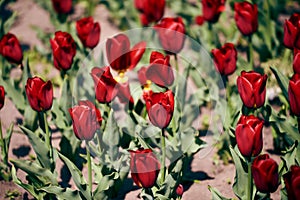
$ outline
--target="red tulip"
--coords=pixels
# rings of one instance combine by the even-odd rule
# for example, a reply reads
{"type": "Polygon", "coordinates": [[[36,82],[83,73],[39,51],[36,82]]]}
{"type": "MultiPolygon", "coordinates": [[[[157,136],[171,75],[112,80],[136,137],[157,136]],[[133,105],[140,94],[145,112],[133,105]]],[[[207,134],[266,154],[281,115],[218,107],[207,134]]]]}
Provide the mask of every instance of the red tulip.
{"type": "Polygon", "coordinates": [[[259,155],[262,149],[263,145],[262,133],[263,125],[264,122],[258,118],[253,115],[247,116],[242,115],[237,125],[235,133],[237,144],[240,151],[243,156],[248,157],[255,156],[259,155]]]}
{"type": "Polygon", "coordinates": [[[131,95],[129,86],[129,82],[128,81],[124,83],[118,83],[116,87],[117,92],[117,96],[119,99],[121,103],[127,103],[125,104],[129,103],[131,105],[135,104],[134,103],[133,97],[131,95]]]}
{"type": "Polygon", "coordinates": [[[257,31],[258,27],[258,11],[257,6],[256,4],[252,4],[246,1],[242,2],[237,2],[234,4],[234,8],[235,12],[234,16],[236,23],[237,26],[241,33],[246,36],[250,35],[257,31]]]}
{"type": "Polygon", "coordinates": [[[75,106],[69,109],[69,112],[72,119],[73,125],[73,129],[76,136],[79,140],[91,140],[94,136],[96,130],[100,128],[102,120],[101,114],[100,112],[93,103],[87,100],[83,101],[79,101],[78,105],[75,106]]]}
{"type": "Polygon", "coordinates": [[[288,94],[289,98],[290,108],[292,113],[297,116],[300,117],[300,82],[300,74],[294,74],[290,81],[289,82],[288,94]]]}
{"type": "Polygon", "coordinates": [[[131,157],[130,164],[131,176],[136,185],[140,187],[147,188],[151,188],[155,183],[159,173],[160,168],[160,164],[159,162],[153,153],[151,149],[140,149],[136,151],[130,151],[131,157]]]}
{"type": "Polygon", "coordinates": [[[0,111],[4,105],[5,99],[5,91],[4,87],[0,85],[0,111]]]}
{"type": "Polygon", "coordinates": [[[286,189],[287,190],[288,200],[298,200],[300,196],[300,167],[295,165],[293,167],[292,165],[290,171],[283,176],[286,189]]]}
{"type": "Polygon", "coordinates": [[[91,17],[87,17],[81,19],[76,22],[76,28],[79,39],[80,39],[84,46],[92,49],[97,46],[98,43],[100,38],[100,25],[98,22],[94,22],[94,19],[91,17]]]}
{"type": "Polygon", "coordinates": [[[143,26],[147,26],[149,23],[158,21],[162,18],[164,14],[165,4],[165,0],[135,0],[134,3],[135,3],[135,7],[140,11],[140,18],[143,25],[143,26]]]}
{"type": "Polygon", "coordinates": [[[176,189],[176,193],[178,196],[182,196],[184,191],[184,189],[182,185],[183,184],[179,184],[176,189]]]}
{"type": "Polygon", "coordinates": [[[294,73],[300,74],[300,49],[294,48],[293,63],[293,67],[294,73]]]}
{"type": "Polygon", "coordinates": [[[65,32],[58,31],[54,33],[56,34],[54,39],[50,39],[50,41],[52,48],[53,57],[54,61],[54,65],[57,69],[62,70],[67,70],[71,68],[73,61],[73,59],[76,53],[76,45],[72,37],[69,33],[65,32]]]}
{"type": "Polygon", "coordinates": [[[225,43],[224,46],[219,49],[214,49],[210,52],[212,52],[214,62],[217,69],[221,75],[225,75],[227,76],[231,74],[236,70],[237,52],[233,44],[231,43],[225,43]]]}
{"type": "Polygon", "coordinates": [[[21,64],[23,59],[23,53],[19,42],[17,38],[14,34],[8,33],[1,38],[0,43],[0,54],[4,57],[10,62],[18,64],[21,64]]]}
{"type": "MultiPolygon", "coordinates": [[[[202,5],[203,21],[207,21],[211,23],[214,23],[218,21],[220,15],[225,9],[225,1],[227,0],[203,0],[201,1],[202,5]]],[[[202,16],[198,16],[198,18],[200,17],[202,16]]]]}
{"type": "Polygon", "coordinates": [[[242,71],[240,76],[237,79],[237,83],[238,91],[243,102],[246,107],[251,108],[258,108],[264,105],[266,93],[266,89],[267,75],[260,75],[259,73],[252,71],[248,72],[242,71]]]}
{"type": "Polygon", "coordinates": [[[51,81],[46,81],[48,82],[43,81],[42,79],[38,77],[33,77],[35,78],[28,78],[25,88],[26,94],[31,107],[36,111],[45,111],[49,110],[52,106],[53,98],[53,87],[51,81]]]}
{"type": "Polygon", "coordinates": [[[165,91],[167,92],[154,93],[151,91],[148,92],[143,95],[144,99],[146,103],[146,107],[148,114],[150,120],[153,125],[158,127],[162,129],[167,127],[169,124],[172,118],[174,109],[174,96],[171,90],[165,91]]]}
{"type": "Polygon", "coordinates": [[[147,67],[142,67],[138,72],[138,77],[139,81],[141,84],[141,85],[145,86],[149,81],[146,76],[147,67]]]}
{"type": "Polygon", "coordinates": [[[100,103],[110,103],[115,97],[117,93],[116,87],[117,83],[115,79],[113,77],[108,66],[102,68],[94,67],[91,72],[91,75],[94,81],[95,88],[95,92],[96,98],[100,103]]]}
{"type": "Polygon", "coordinates": [[[251,167],[253,176],[254,182],[256,186],[257,190],[263,193],[271,193],[276,191],[279,185],[278,165],[274,160],[270,158],[268,154],[257,156],[254,160],[251,167]]]}
{"type": "Polygon", "coordinates": [[[300,28],[300,14],[296,13],[295,13],[287,20],[285,20],[284,25],[284,35],[283,44],[288,48],[293,49],[295,45],[297,35],[298,35],[300,28]]]}
{"type": "Polygon", "coordinates": [[[52,4],[56,12],[60,14],[66,14],[70,12],[72,8],[72,0],[52,0],[52,4]]]}
{"type": "Polygon", "coordinates": [[[158,34],[159,39],[162,46],[166,52],[172,54],[176,54],[180,52],[184,45],[185,39],[185,26],[182,20],[182,18],[178,17],[176,18],[164,18],[154,27],[156,30],[158,34]]]}
{"type": "Polygon", "coordinates": [[[143,41],[138,43],[132,48],[130,50],[130,42],[127,36],[123,34],[119,34],[111,38],[109,38],[106,43],[106,50],[107,58],[109,63],[112,68],[120,73],[124,73],[125,71],[129,69],[133,69],[137,64],[143,55],[145,51],[146,46],[146,42],[143,41]]]}

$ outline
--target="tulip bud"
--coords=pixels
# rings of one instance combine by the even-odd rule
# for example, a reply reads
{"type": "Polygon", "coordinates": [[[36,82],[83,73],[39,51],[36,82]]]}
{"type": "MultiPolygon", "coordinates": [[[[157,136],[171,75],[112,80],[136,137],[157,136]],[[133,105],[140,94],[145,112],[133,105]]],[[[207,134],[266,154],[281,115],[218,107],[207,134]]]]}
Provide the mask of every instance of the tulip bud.
{"type": "Polygon", "coordinates": [[[115,97],[117,93],[116,87],[117,83],[115,79],[113,77],[108,66],[102,68],[94,67],[91,72],[91,75],[94,81],[94,85],[96,98],[100,103],[110,103],[115,97]]]}
{"type": "Polygon", "coordinates": [[[252,156],[254,157],[260,154],[262,150],[263,144],[262,132],[263,126],[263,120],[261,120],[253,115],[247,116],[242,115],[237,125],[235,133],[238,148],[242,155],[246,157],[250,157],[252,156]]]}
{"type": "Polygon", "coordinates": [[[257,190],[263,193],[271,193],[276,191],[279,185],[278,165],[274,160],[270,158],[268,154],[257,156],[254,160],[251,167],[253,176],[254,182],[256,186],[257,190]]]}
{"type": "Polygon", "coordinates": [[[235,13],[234,16],[236,23],[237,26],[241,33],[246,36],[252,35],[253,33],[257,31],[258,27],[258,11],[257,6],[256,4],[252,4],[246,1],[242,2],[236,2],[234,5],[234,9],[235,13]]]}
{"type": "Polygon", "coordinates": [[[134,1],[136,9],[138,9],[141,14],[140,15],[141,22],[143,26],[147,26],[148,24],[152,22],[156,22],[160,20],[164,14],[165,4],[165,0],[136,0],[134,1]]]}
{"type": "Polygon", "coordinates": [[[202,5],[203,20],[207,21],[211,23],[216,23],[218,20],[220,15],[225,9],[225,0],[203,0],[201,1],[202,5]]]}
{"type": "Polygon", "coordinates": [[[184,45],[185,39],[185,26],[182,20],[182,18],[178,17],[176,18],[164,18],[154,27],[158,34],[159,39],[162,46],[167,53],[172,54],[176,54],[180,52],[184,45]]]}
{"type": "Polygon", "coordinates": [[[23,53],[19,42],[17,38],[14,34],[8,33],[1,38],[0,43],[0,54],[4,57],[10,62],[18,64],[21,64],[23,59],[23,53]]]}
{"type": "Polygon", "coordinates": [[[240,76],[237,79],[237,83],[238,91],[242,100],[244,105],[249,108],[258,108],[264,105],[266,93],[266,89],[267,75],[260,75],[259,73],[252,71],[248,72],[242,71],[240,76]]]}
{"type": "Polygon", "coordinates": [[[184,189],[182,185],[183,184],[179,184],[176,189],[176,193],[178,196],[182,196],[184,191],[184,189]]]}
{"type": "Polygon", "coordinates": [[[150,80],[159,86],[163,87],[167,87],[172,85],[174,81],[174,75],[173,70],[169,62],[170,58],[169,55],[165,56],[165,58],[163,54],[154,51],[154,52],[151,53],[150,61],[150,65],[148,67],[146,71],[146,74],[147,80],[150,80]]]}
{"type": "Polygon", "coordinates": [[[50,40],[53,56],[54,61],[54,65],[57,69],[62,70],[67,70],[71,68],[73,61],[73,59],[76,53],[76,45],[72,37],[69,33],[65,32],[64,32],[59,31],[55,32],[55,38],[50,40]]]}
{"type": "Polygon", "coordinates": [[[53,87],[51,81],[46,81],[48,82],[43,81],[42,79],[38,77],[33,77],[35,78],[28,78],[25,88],[26,94],[29,102],[32,109],[39,112],[41,111],[45,111],[49,110],[52,106],[53,98],[53,87]]]}
{"type": "Polygon", "coordinates": [[[299,32],[300,28],[300,14],[296,13],[295,13],[287,20],[285,20],[284,25],[284,34],[283,43],[287,48],[292,49],[294,48],[296,40],[296,38],[299,32]]]}
{"type": "Polygon", "coordinates": [[[106,50],[107,58],[109,63],[112,68],[120,73],[124,73],[125,71],[129,69],[133,69],[137,64],[139,62],[145,51],[146,46],[146,42],[143,41],[138,43],[132,48],[130,50],[130,42],[127,36],[123,34],[119,34],[111,38],[109,38],[106,43],[106,50]]]}
{"type": "Polygon", "coordinates": [[[231,74],[236,70],[237,52],[233,44],[231,43],[225,43],[224,46],[219,49],[214,49],[210,52],[212,52],[214,62],[217,69],[221,75],[223,75],[227,76],[231,74]]]}
{"type": "Polygon", "coordinates": [[[147,188],[151,188],[155,183],[159,173],[160,168],[160,164],[159,162],[153,153],[151,149],[140,149],[136,151],[130,151],[131,157],[130,164],[131,176],[136,185],[140,187],[147,188]]]}
{"type": "Polygon", "coordinates": [[[288,199],[289,200],[295,200],[299,199],[300,195],[300,167],[295,165],[293,167],[292,165],[289,172],[288,172],[283,176],[286,190],[287,191],[288,199]]]}
{"type": "Polygon", "coordinates": [[[1,84],[0,87],[0,111],[4,105],[5,99],[5,90],[3,86],[1,84]]]}
{"type": "Polygon", "coordinates": [[[81,41],[85,47],[93,49],[95,47],[96,47],[99,41],[100,37],[100,24],[97,22],[94,23],[94,19],[91,17],[87,17],[81,19],[76,22],[76,28],[78,36],[81,41]]]}
{"type": "Polygon", "coordinates": [[[293,63],[293,67],[294,73],[300,74],[300,49],[294,48],[293,63]]]}
{"type": "Polygon", "coordinates": [[[174,109],[174,97],[173,92],[169,90],[165,92],[156,93],[150,92],[144,93],[143,97],[146,103],[146,107],[148,114],[148,116],[152,124],[162,129],[167,127],[169,124],[172,118],[174,109]]]}
{"type": "Polygon", "coordinates": [[[289,98],[290,108],[292,113],[297,116],[300,117],[300,82],[300,74],[294,74],[290,81],[289,82],[288,94],[289,98]]]}
{"type": "Polygon", "coordinates": [[[53,7],[57,13],[62,14],[66,14],[70,12],[72,8],[72,0],[52,0],[52,3],[53,7]]]}
{"type": "Polygon", "coordinates": [[[99,111],[93,103],[87,100],[83,101],[79,101],[78,105],[75,106],[69,109],[69,112],[72,119],[73,125],[73,130],[76,136],[79,140],[91,140],[94,136],[96,130],[100,128],[102,120],[100,111],[99,111]]]}

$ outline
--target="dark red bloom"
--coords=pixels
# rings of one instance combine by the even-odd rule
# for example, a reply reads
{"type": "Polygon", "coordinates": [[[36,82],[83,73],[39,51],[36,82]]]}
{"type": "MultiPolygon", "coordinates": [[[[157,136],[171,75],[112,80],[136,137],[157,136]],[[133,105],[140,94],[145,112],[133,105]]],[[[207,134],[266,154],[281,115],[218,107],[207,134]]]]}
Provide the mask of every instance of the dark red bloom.
{"type": "Polygon", "coordinates": [[[83,101],[79,101],[78,105],[75,106],[69,109],[69,112],[72,119],[73,125],[73,130],[76,136],[79,140],[91,140],[94,136],[96,130],[100,128],[102,121],[101,113],[100,112],[93,103],[87,100],[83,101]]]}
{"type": "MultiPolygon", "coordinates": [[[[225,0],[203,0],[201,1],[202,5],[202,10],[203,16],[202,16],[204,21],[209,21],[207,22],[213,23],[217,22],[221,13],[225,10],[225,0]]],[[[198,17],[200,17],[199,15],[198,17]]]]}
{"type": "Polygon", "coordinates": [[[65,14],[69,13],[72,9],[72,0],[52,0],[52,3],[53,7],[57,13],[61,14],[65,14]]]}
{"type": "Polygon", "coordinates": [[[94,22],[94,19],[91,17],[87,17],[81,19],[76,22],[76,28],[79,39],[80,39],[84,46],[92,49],[97,46],[98,42],[99,44],[100,34],[100,25],[98,22],[94,22]]]}
{"type": "Polygon", "coordinates": [[[290,81],[289,82],[288,94],[289,98],[290,108],[292,113],[297,116],[300,117],[300,74],[294,74],[290,81]]]}
{"type": "Polygon", "coordinates": [[[153,153],[151,149],[141,149],[134,151],[130,151],[131,156],[130,165],[131,174],[132,178],[136,185],[140,187],[147,188],[151,188],[155,183],[157,179],[159,172],[160,168],[160,164],[159,162],[153,153]]]}
{"type": "Polygon", "coordinates": [[[237,26],[241,33],[246,36],[250,35],[257,31],[258,27],[258,11],[257,6],[256,4],[252,4],[246,1],[242,2],[237,2],[234,4],[234,8],[235,12],[234,16],[236,23],[237,26]]]}
{"type": "Polygon", "coordinates": [[[108,61],[113,69],[119,72],[119,73],[124,72],[129,69],[133,69],[137,64],[139,62],[145,51],[146,46],[146,42],[143,41],[138,43],[132,48],[130,50],[130,42],[127,36],[123,34],[119,34],[111,38],[109,38],[106,43],[106,52],[108,61]]]}
{"type": "Polygon", "coordinates": [[[53,98],[53,87],[51,81],[46,81],[48,82],[43,81],[41,78],[37,77],[32,77],[34,78],[28,78],[25,88],[26,94],[31,107],[36,111],[45,111],[49,110],[52,106],[53,98]]]}
{"type": "Polygon", "coordinates": [[[221,75],[225,75],[227,76],[231,74],[236,70],[237,52],[233,44],[231,43],[225,43],[224,46],[219,49],[214,49],[210,52],[212,52],[214,62],[217,69],[221,75]]]}
{"type": "Polygon", "coordinates": [[[100,103],[110,103],[115,97],[117,93],[116,87],[117,83],[115,79],[113,77],[110,71],[110,67],[107,66],[102,68],[94,67],[91,72],[91,75],[94,81],[95,88],[95,92],[96,98],[100,103]]]}
{"type": "Polygon", "coordinates": [[[5,90],[3,86],[1,84],[0,87],[0,111],[4,105],[5,99],[5,90]]]}
{"type": "Polygon", "coordinates": [[[8,33],[1,38],[0,43],[0,54],[4,57],[10,62],[18,64],[21,64],[23,59],[23,53],[19,42],[17,38],[14,34],[8,33]]]}
{"type": "Polygon", "coordinates": [[[184,191],[184,189],[182,185],[183,184],[179,184],[176,189],[176,193],[178,196],[182,196],[184,191]]]}
{"type": "Polygon", "coordinates": [[[294,48],[293,61],[293,69],[295,73],[300,74],[300,49],[294,48]]]}
{"type": "Polygon", "coordinates": [[[258,108],[264,105],[266,93],[266,89],[267,75],[260,75],[259,73],[252,71],[248,72],[242,71],[240,76],[237,79],[237,83],[238,91],[243,102],[246,107],[251,108],[258,108]]]}
{"type": "Polygon", "coordinates": [[[72,37],[69,33],[65,32],[64,32],[59,31],[55,32],[55,38],[50,40],[53,56],[54,61],[54,65],[57,69],[62,70],[67,70],[71,68],[73,61],[73,59],[76,53],[76,45],[72,37]]]}
{"type": "Polygon", "coordinates": [[[270,158],[268,154],[264,154],[255,158],[253,162],[251,167],[253,176],[254,182],[258,191],[265,193],[271,193],[276,191],[279,185],[278,165],[274,160],[270,158]]]}
{"type": "Polygon", "coordinates": [[[142,26],[146,26],[150,23],[159,21],[162,18],[164,14],[165,4],[165,0],[135,0],[134,3],[135,3],[135,7],[138,9],[141,14],[140,15],[141,23],[144,25],[142,26]]]}
{"type": "Polygon", "coordinates": [[[147,67],[146,74],[145,73],[147,80],[150,80],[156,84],[162,87],[167,87],[172,85],[174,81],[174,75],[173,70],[170,64],[170,59],[169,55],[165,56],[159,52],[154,51],[154,52],[151,53],[150,60],[150,65],[147,67]]]}
{"type": "Polygon", "coordinates": [[[262,131],[264,122],[258,118],[253,115],[247,116],[242,115],[237,125],[235,133],[237,144],[240,151],[243,156],[248,157],[255,156],[259,155],[262,149],[263,145],[262,131]]]}
{"type": "Polygon", "coordinates": [[[288,200],[298,200],[300,196],[300,167],[295,165],[291,166],[289,173],[288,171],[284,176],[283,175],[286,190],[288,195],[288,200]]]}
{"type": "Polygon", "coordinates": [[[178,18],[164,18],[154,27],[158,34],[159,39],[162,46],[167,53],[176,54],[180,52],[184,45],[185,39],[185,26],[183,22],[181,17],[176,17],[178,18]]]}
{"type": "Polygon", "coordinates": [[[291,17],[287,20],[285,20],[284,25],[284,33],[283,44],[288,48],[293,49],[295,45],[297,35],[298,35],[300,28],[300,15],[299,13],[295,13],[291,15],[291,17]]]}
{"type": "Polygon", "coordinates": [[[167,92],[154,93],[150,91],[143,95],[144,99],[146,103],[146,107],[148,114],[150,120],[153,125],[158,127],[162,129],[167,127],[169,124],[172,118],[174,109],[174,96],[172,90],[165,91],[167,92]]]}

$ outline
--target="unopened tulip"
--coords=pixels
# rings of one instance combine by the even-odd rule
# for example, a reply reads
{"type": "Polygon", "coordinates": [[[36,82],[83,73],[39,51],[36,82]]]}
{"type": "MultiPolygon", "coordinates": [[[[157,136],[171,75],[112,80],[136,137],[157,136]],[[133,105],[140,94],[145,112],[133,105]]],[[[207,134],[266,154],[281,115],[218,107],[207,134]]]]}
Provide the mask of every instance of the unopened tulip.
{"type": "Polygon", "coordinates": [[[164,14],[165,4],[165,0],[136,0],[134,1],[136,9],[138,9],[140,13],[140,15],[141,23],[144,25],[142,26],[146,26],[150,23],[159,21],[162,18],[164,14]]]}
{"type": "Polygon", "coordinates": [[[295,165],[293,165],[288,173],[287,173],[283,176],[286,190],[287,191],[288,199],[289,200],[299,200],[300,196],[300,167],[295,165]]]}
{"type": "Polygon", "coordinates": [[[65,14],[69,13],[72,9],[72,0],[52,0],[52,3],[53,7],[57,13],[61,14],[65,14]]]}
{"type": "Polygon", "coordinates": [[[290,81],[289,82],[288,92],[290,107],[292,113],[297,116],[300,117],[300,74],[294,74],[290,81]]]}
{"type": "Polygon", "coordinates": [[[4,105],[5,99],[5,90],[3,86],[1,84],[0,87],[0,111],[4,105]]]}
{"type": "Polygon", "coordinates": [[[10,62],[18,64],[21,64],[23,59],[23,53],[19,42],[17,38],[14,34],[10,33],[6,33],[1,39],[0,42],[0,54],[4,57],[10,62]]]}
{"type": "Polygon", "coordinates": [[[99,42],[100,36],[100,26],[99,22],[94,22],[94,19],[91,17],[87,17],[81,19],[76,22],[76,28],[78,36],[81,41],[85,47],[93,49],[95,47],[96,47],[99,42]]]}
{"type": "Polygon", "coordinates": [[[283,43],[287,48],[292,49],[294,48],[296,42],[297,43],[296,39],[300,29],[300,15],[299,13],[295,13],[291,15],[291,17],[287,20],[285,20],[284,25],[284,34],[283,43]]]}

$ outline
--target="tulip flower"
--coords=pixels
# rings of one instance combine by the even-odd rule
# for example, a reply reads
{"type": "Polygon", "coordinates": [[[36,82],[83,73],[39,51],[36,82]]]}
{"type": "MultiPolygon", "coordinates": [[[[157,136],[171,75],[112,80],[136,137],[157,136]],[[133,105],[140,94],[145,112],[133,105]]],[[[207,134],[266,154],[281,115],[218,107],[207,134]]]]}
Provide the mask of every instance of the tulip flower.
{"type": "Polygon", "coordinates": [[[294,73],[300,74],[300,49],[294,48],[293,63],[293,67],[294,73]]]}
{"type": "Polygon", "coordinates": [[[53,7],[57,13],[61,14],[65,14],[69,13],[72,9],[72,0],[52,0],[52,3],[53,7]]]}
{"type": "Polygon", "coordinates": [[[106,52],[108,61],[113,69],[120,73],[124,73],[128,70],[133,69],[138,63],[143,55],[145,51],[146,46],[146,42],[143,41],[138,43],[132,48],[130,50],[130,43],[129,39],[126,35],[122,34],[118,34],[112,38],[109,38],[106,43],[106,52]]]}
{"type": "Polygon", "coordinates": [[[176,189],[176,193],[178,196],[182,196],[184,191],[184,189],[182,185],[183,184],[179,184],[176,189]]]}
{"type": "Polygon", "coordinates": [[[253,115],[247,116],[242,115],[237,124],[236,130],[235,132],[236,140],[238,147],[239,150],[243,156],[248,157],[260,155],[263,145],[262,131],[264,122],[258,118],[253,115]]]}
{"type": "Polygon", "coordinates": [[[295,165],[291,166],[289,173],[288,171],[284,176],[283,175],[286,191],[287,191],[288,199],[289,200],[294,200],[299,199],[300,195],[300,167],[295,165]]]}
{"type": "Polygon", "coordinates": [[[117,97],[118,97],[121,103],[126,103],[124,104],[130,103],[128,104],[133,105],[134,103],[133,97],[131,95],[129,86],[129,82],[128,81],[124,83],[118,83],[116,86],[117,93],[117,97]]]}
{"type": "Polygon", "coordinates": [[[157,179],[159,172],[160,168],[160,164],[159,162],[153,153],[151,149],[139,149],[135,151],[131,150],[130,152],[131,156],[130,164],[131,176],[136,185],[140,187],[147,188],[151,188],[155,183],[157,179]]]}
{"type": "Polygon", "coordinates": [[[140,16],[141,22],[143,26],[147,26],[149,23],[153,22],[157,22],[162,18],[164,14],[165,4],[165,0],[136,0],[134,1],[136,9],[141,13],[140,16]]]}
{"type": "Polygon", "coordinates": [[[297,116],[300,117],[300,82],[300,74],[294,74],[290,81],[289,82],[288,94],[289,98],[290,108],[292,113],[297,116]]]}
{"type": "Polygon", "coordinates": [[[174,96],[171,90],[165,91],[167,92],[154,93],[151,91],[148,92],[143,95],[144,99],[146,103],[146,107],[148,114],[148,116],[152,124],[162,129],[166,128],[169,124],[172,118],[174,109],[174,96]]]}
{"type": "Polygon", "coordinates": [[[217,69],[221,75],[223,75],[227,76],[231,74],[236,70],[237,52],[233,44],[231,43],[227,43],[219,49],[214,49],[210,52],[212,52],[214,62],[217,69]]]}
{"type": "Polygon", "coordinates": [[[211,23],[216,23],[218,20],[220,15],[225,9],[225,1],[227,0],[203,0],[201,1],[202,5],[202,16],[197,16],[196,19],[197,24],[201,25],[204,21],[207,21],[211,23]],[[200,19],[201,18],[203,19],[200,19]]]}
{"type": "MultiPolygon", "coordinates": [[[[300,39],[299,38],[299,42],[297,42],[297,36],[300,31],[300,14],[298,13],[293,13],[290,18],[284,22],[284,34],[283,43],[287,48],[292,49],[294,48],[295,44],[295,43],[300,43],[300,39]]],[[[297,46],[299,46],[298,44],[297,46]]]]}
{"type": "Polygon", "coordinates": [[[55,32],[55,38],[50,40],[53,56],[54,61],[54,65],[57,69],[62,70],[67,70],[71,68],[73,61],[73,59],[76,53],[76,45],[72,37],[69,33],[65,32],[64,32],[59,31],[55,32]]]}
{"type": "Polygon", "coordinates": [[[73,125],[73,129],[76,136],[79,140],[91,140],[94,136],[96,130],[100,128],[102,120],[101,114],[100,112],[93,103],[87,100],[83,101],[79,101],[78,105],[75,106],[69,109],[69,112],[72,119],[73,125]]]}
{"type": "Polygon", "coordinates": [[[246,1],[242,2],[236,2],[234,5],[234,9],[235,13],[234,16],[236,23],[237,26],[241,33],[246,36],[252,35],[253,33],[257,31],[258,27],[258,11],[257,6],[256,4],[252,4],[246,1]]]}
{"type": "Polygon", "coordinates": [[[10,33],[6,33],[1,39],[0,42],[0,54],[4,57],[10,62],[18,64],[21,64],[23,59],[23,53],[19,42],[17,38],[14,34],[10,33]]]}
{"type": "Polygon", "coordinates": [[[143,67],[139,69],[138,74],[138,78],[141,85],[143,86],[147,85],[147,83],[151,80],[147,79],[146,75],[147,67],[143,67]]]}
{"type": "Polygon", "coordinates": [[[76,22],[76,28],[78,36],[81,41],[85,47],[93,49],[95,47],[96,47],[99,41],[100,37],[100,25],[98,22],[94,22],[94,19],[91,17],[87,17],[81,19],[76,22]]]}
{"type": "Polygon", "coordinates": [[[117,93],[116,87],[117,83],[115,79],[113,77],[108,66],[102,68],[94,67],[91,72],[91,75],[94,81],[95,88],[95,92],[96,98],[100,103],[110,103],[115,97],[117,93]]]}
{"type": "Polygon", "coordinates": [[[253,177],[257,190],[263,193],[271,193],[276,191],[279,185],[278,165],[274,160],[270,158],[268,154],[257,156],[254,160],[251,167],[253,177]]]}
{"type": "Polygon", "coordinates": [[[237,79],[237,83],[238,91],[242,100],[244,105],[249,108],[258,108],[264,105],[266,93],[266,89],[267,75],[260,75],[259,73],[252,71],[248,72],[242,71],[240,76],[237,79]]]}
{"type": "Polygon", "coordinates": [[[154,27],[158,34],[159,39],[162,46],[167,53],[171,54],[175,54],[179,53],[182,49],[184,45],[185,39],[185,26],[183,22],[181,17],[176,17],[178,18],[164,18],[154,27]]]}
{"type": "Polygon", "coordinates": [[[4,87],[0,85],[0,111],[4,105],[5,99],[5,91],[4,87]]]}
{"type": "Polygon", "coordinates": [[[39,112],[41,111],[45,111],[49,110],[52,106],[53,98],[53,87],[51,81],[46,81],[48,82],[43,81],[41,78],[37,77],[32,77],[34,78],[28,78],[25,88],[26,94],[29,102],[32,109],[39,112]]]}

